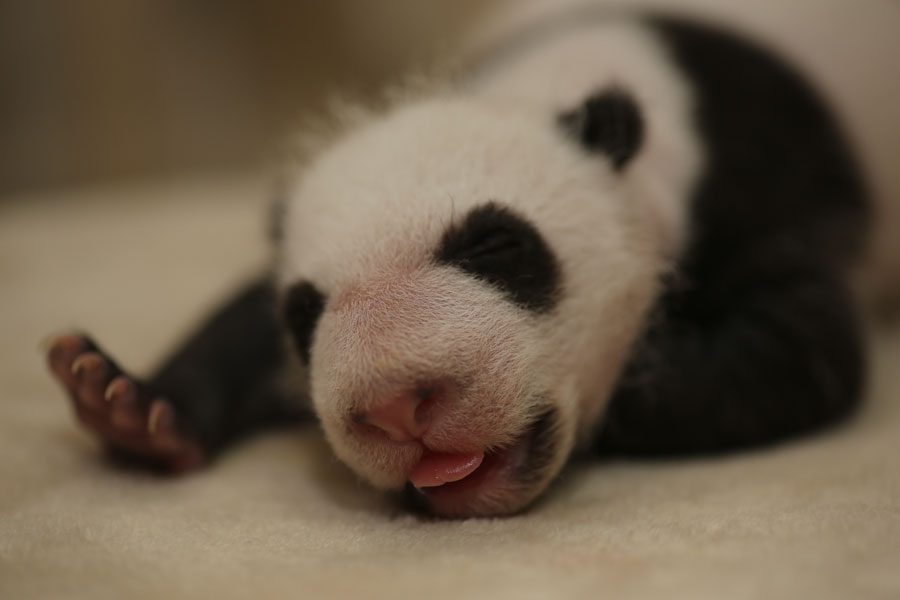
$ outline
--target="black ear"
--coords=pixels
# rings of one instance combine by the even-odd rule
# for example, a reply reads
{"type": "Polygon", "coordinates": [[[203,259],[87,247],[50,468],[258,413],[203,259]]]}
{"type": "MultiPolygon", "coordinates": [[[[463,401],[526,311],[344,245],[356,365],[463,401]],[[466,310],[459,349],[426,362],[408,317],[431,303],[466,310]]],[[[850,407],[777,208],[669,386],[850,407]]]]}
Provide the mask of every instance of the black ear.
{"type": "Polygon", "coordinates": [[[584,100],[580,106],[559,115],[558,122],[565,130],[587,150],[608,155],[617,170],[621,170],[639,150],[644,137],[644,122],[638,105],[628,93],[618,88],[611,88],[595,93],[584,100]]]}

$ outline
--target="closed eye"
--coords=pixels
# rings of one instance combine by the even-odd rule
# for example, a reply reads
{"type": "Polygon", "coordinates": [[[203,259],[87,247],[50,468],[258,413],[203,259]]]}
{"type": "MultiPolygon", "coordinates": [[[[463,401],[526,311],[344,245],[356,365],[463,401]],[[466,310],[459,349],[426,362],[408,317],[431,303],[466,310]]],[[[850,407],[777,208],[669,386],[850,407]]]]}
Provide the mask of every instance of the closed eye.
{"type": "Polygon", "coordinates": [[[560,275],[556,257],[535,226],[509,209],[492,202],[471,210],[462,222],[448,228],[435,255],[437,262],[458,268],[504,292],[509,299],[527,309],[537,312],[544,312],[553,308],[559,292],[560,275]]]}
{"type": "Polygon", "coordinates": [[[488,231],[482,239],[474,241],[464,253],[464,258],[470,261],[476,261],[500,255],[519,253],[524,249],[525,243],[518,237],[514,233],[500,229],[501,230],[488,231]]]}

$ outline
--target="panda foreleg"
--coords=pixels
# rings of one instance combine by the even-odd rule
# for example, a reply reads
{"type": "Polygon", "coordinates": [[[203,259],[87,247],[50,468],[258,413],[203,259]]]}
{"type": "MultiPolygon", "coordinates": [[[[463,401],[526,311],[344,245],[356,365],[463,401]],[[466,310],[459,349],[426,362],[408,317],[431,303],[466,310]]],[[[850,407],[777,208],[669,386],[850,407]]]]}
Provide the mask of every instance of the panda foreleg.
{"type": "Polygon", "coordinates": [[[70,395],[77,415],[82,424],[101,438],[114,455],[171,472],[187,471],[203,465],[231,441],[263,425],[285,419],[290,412],[286,399],[277,389],[277,380],[285,358],[281,330],[275,311],[274,292],[269,281],[259,281],[248,287],[219,310],[149,379],[143,380],[130,376],[88,337],[70,334],[57,337],[52,343],[48,355],[50,369],[70,395]]]}
{"type": "Polygon", "coordinates": [[[774,441],[831,423],[850,412],[858,404],[864,377],[863,345],[850,292],[833,272],[817,266],[766,261],[761,270],[754,265],[717,278],[715,283],[672,303],[677,306],[648,332],[625,374],[605,417],[599,436],[600,450],[638,454],[697,453],[732,449],[774,441]]]}

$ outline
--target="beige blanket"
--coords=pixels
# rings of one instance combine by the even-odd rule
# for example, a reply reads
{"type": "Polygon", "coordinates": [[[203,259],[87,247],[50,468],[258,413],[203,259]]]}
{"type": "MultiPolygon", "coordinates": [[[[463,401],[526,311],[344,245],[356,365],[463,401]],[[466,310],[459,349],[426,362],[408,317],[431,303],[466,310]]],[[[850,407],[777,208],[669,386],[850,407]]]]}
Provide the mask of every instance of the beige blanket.
{"type": "Polygon", "coordinates": [[[545,499],[524,515],[498,520],[428,521],[406,514],[365,486],[335,460],[316,429],[261,436],[232,451],[206,472],[176,480],[116,469],[104,461],[94,440],[77,428],[62,393],[47,376],[38,347],[41,337],[64,326],[88,329],[127,366],[140,372],[149,367],[207,307],[265,260],[260,204],[264,187],[251,177],[113,188],[13,199],[0,208],[0,598],[285,598],[289,597],[430,598],[899,598],[900,589],[900,331],[875,336],[870,401],[853,422],[824,434],[765,450],[709,459],[581,464],[569,468],[545,499]]]}
{"type": "MultiPolygon", "coordinates": [[[[69,326],[88,330],[128,368],[144,373],[207,308],[265,262],[261,202],[266,194],[258,179],[236,177],[119,187],[6,199],[0,210],[0,599],[95,598],[483,598],[900,598],[900,330],[873,335],[873,372],[868,404],[851,423],[821,435],[750,453],[686,461],[611,462],[573,465],[538,505],[522,516],[498,520],[428,521],[404,513],[362,484],[334,460],[317,430],[285,432],[251,440],[202,473],[174,481],[114,468],[103,460],[96,442],[76,426],[62,393],[46,375],[38,343],[47,334],[69,326]]],[[[882,199],[900,198],[900,115],[900,77],[895,76],[900,12],[894,2],[817,0],[738,2],[685,0],[679,4],[720,9],[766,33],[810,67],[849,119],[882,199]]],[[[896,230],[885,237],[885,246],[900,246],[896,230]]]]}

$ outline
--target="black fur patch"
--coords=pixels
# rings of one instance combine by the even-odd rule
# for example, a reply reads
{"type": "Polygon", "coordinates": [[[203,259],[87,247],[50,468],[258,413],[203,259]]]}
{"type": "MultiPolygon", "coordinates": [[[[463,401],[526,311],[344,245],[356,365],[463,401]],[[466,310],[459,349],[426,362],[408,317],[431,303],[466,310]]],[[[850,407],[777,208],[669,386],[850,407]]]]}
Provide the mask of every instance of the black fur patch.
{"type": "Polygon", "coordinates": [[[218,310],[176,351],[147,383],[154,392],[169,399],[175,407],[179,425],[197,436],[208,452],[212,454],[238,439],[265,426],[290,423],[301,415],[301,407],[294,405],[295,399],[283,397],[278,388],[278,375],[284,360],[283,326],[277,316],[274,285],[266,278],[247,287],[218,310]]]}
{"type": "Polygon", "coordinates": [[[856,407],[863,391],[865,367],[864,348],[850,293],[835,274],[814,263],[795,262],[776,251],[769,256],[748,257],[747,262],[732,263],[729,274],[702,290],[670,292],[659,305],[659,312],[634,353],[608,409],[600,436],[600,447],[608,451],[647,454],[698,453],[733,449],[775,441],[836,422],[856,407]]]}
{"type": "Polygon", "coordinates": [[[661,34],[677,64],[695,89],[696,106],[694,119],[705,149],[705,171],[693,200],[692,226],[697,235],[688,260],[688,268],[707,273],[728,256],[763,238],[789,236],[812,254],[844,264],[855,256],[864,238],[868,213],[868,199],[862,177],[844,134],[817,93],[800,74],[752,43],[702,25],[657,17],[649,21],[661,34]]]}
{"type": "Polygon", "coordinates": [[[834,422],[857,406],[864,383],[865,362],[856,309],[843,277],[844,269],[854,258],[864,236],[868,205],[864,186],[846,141],[816,93],[799,75],[756,46],[705,26],[664,19],[651,20],[694,89],[697,104],[695,118],[707,161],[692,202],[690,230],[693,237],[668,288],[613,397],[599,441],[605,450],[635,453],[707,452],[769,442],[834,422]]]}
{"type": "Polygon", "coordinates": [[[561,274],[555,255],[534,226],[530,222],[498,204],[492,202],[471,210],[462,223],[451,226],[445,233],[435,256],[438,262],[456,267],[479,278],[503,291],[513,302],[531,311],[539,313],[550,311],[556,304],[560,291],[561,274]]]}
{"type": "Polygon", "coordinates": [[[512,476],[518,481],[527,484],[533,484],[545,476],[545,472],[552,463],[559,450],[560,438],[558,431],[560,417],[558,409],[551,407],[542,412],[530,427],[528,434],[528,457],[512,476]]]}
{"type": "Polygon", "coordinates": [[[325,303],[325,296],[311,283],[307,281],[301,281],[290,287],[286,293],[282,309],[285,321],[292,337],[297,351],[304,364],[309,364],[312,338],[315,327],[324,309],[325,303]]]}
{"type": "Polygon", "coordinates": [[[597,93],[589,97],[578,107],[562,114],[558,118],[560,125],[583,147],[589,151],[605,154],[609,156],[616,170],[621,170],[639,150],[644,137],[644,123],[639,107],[631,96],[623,90],[612,88],[597,93]]]}

